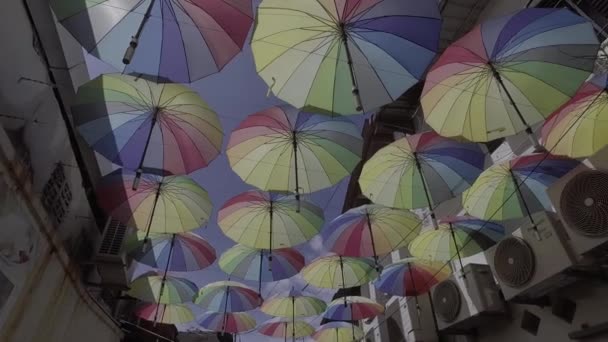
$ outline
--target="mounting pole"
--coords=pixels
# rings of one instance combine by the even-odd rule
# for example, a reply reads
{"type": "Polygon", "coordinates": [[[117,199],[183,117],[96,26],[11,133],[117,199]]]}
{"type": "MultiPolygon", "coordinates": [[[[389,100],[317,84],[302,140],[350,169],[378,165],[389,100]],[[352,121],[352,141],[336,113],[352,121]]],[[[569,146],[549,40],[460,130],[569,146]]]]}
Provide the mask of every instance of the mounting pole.
{"type": "MultiPolygon", "coordinates": [[[[161,282],[161,286],[159,292],[159,302],[162,297],[164,290],[167,277],[168,269],[170,264],[172,253],[174,246],[176,235],[177,234],[173,234],[171,240],[171,241],[170,247],[168,255],[167,263],[164,270],[163,277],[161,282]]],[[[154,324],[158,323],[157,322],[158,309],[157,308],[154,319],[154,324]]],[[[166,310],[166,306],[163,312],[163,317],[166,310]]]]}
{"type": "Polygon", "coordinates": [[[136,171],[136,176],[133,182],[132,189],[134,192],[138,189],[141,177],[143,173],[143,170],[145,158],[149,145],[154,128],[157,121],[159,112],[160,112],[160,108],[156,107],[153,114],[152,114],[150,130],[149,131],[141,158],[138,167],[136,171]]]}
{"type": "Polygon", "coordinates": [[[454,244],[458,258],[461,269],[461,271],[463,278],[466,278],[466,274],[464,272],[464,268],[461,257],[460,252],[456,239],[455,233],[453,227],[452,222],[450,222],[449,225],[450,230],[452,239],[453,239],[454,244]]]}
{"type": "Polygon", "coordinates": [[[532,229],[536,239],[540,242],[541,238],[537,225],[532,216],[532,214],[524,197],[522,192],[521,191],[519,182],[512,169],[510,168],[509,167],[509,172],[511,176],[513,182],[516,188],[517,193],[519,198],[522,202],[524,206],[524,208],[532,226],[532,229]]]}
{"type": "Polygon", "coordinates": [[[159,182],[155,196],[152,209],[149,220],[146,230],[146,234],[143,241],[142,251],[147,253],[147,250],[149,242],[149,236],[153,221],[156,207],[161,193],[162,182],[159,182]]]}
{"type": "Polygon", "coordinates": [[[380,272],[380,267],[378,261],[378,256],[376,250],[373,232],[372,229],[371,219],[369,213],[370,212],[366,212],[367,223],[371,240],[374,260],[375,262],[375,266],[377,271],[380,272]]]}
{"type": "Polygon", "coordinates": [[[356,106],[356,111],[360,112],[363,111],[362,101],[361,98],[355,73],[352,57],[350,49],[348,42],[348,35],[346,31],[346,27],[345,23],[340,23],[340,27],[341,37],[345,47],[345,51],[346,55],[351,78],[352,86],[352,93],[354,97],[356,106]]]}
{"type": "MultiPolygon", "coordinates": [[[[346,288],[345,284],[344,269],[342,256],[340,254],[339,259],[341,272],[342,284],[342,288],[344,289],[346,288]]],[[[344,307],[347,307],[346,295],[345,297],[344,295],[344,307]]]]}
{"type": "MultiPolygon", "coordinates": [[[[271,198],[270,202],[269,213],[269,234],[270,238],[269,243],[269,248],[268,259],[269,263],[268,268],[269,266],[269,271],[272,272],[272,258],[273,238],[273,226],[274,206],[274,202],[271,198]]],[[[297,175],[297,170],[296,173],[297,175]]]]}
{"type": "Polygon", "coordinates": [[[413,152],[414,160],[420,176],[421,182],[423,186],[425,196],[427,201],[428,207],[431,213],[430,215],[431,217],[434,228],[437,229],[438,227],[437,219],[434,210],[433,206],[427,186],[420,161],[417,152],[413,152]]]}

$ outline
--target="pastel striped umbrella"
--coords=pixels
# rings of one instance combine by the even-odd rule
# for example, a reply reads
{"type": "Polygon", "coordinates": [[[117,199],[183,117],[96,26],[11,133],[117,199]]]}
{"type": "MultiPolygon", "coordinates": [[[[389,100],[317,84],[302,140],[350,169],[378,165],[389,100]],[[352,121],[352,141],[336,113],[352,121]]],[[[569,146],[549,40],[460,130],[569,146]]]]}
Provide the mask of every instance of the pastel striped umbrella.
{"type": "Polygon", "coordinates": [[[270,250],[269,257],[271,259],[273,249],[296,246],[309,240],[319,233],[324,221],[323,210],[312,203],[307,201],[299,201],[293,196],[280,195],[253,190],[242,193],[232,198],[225,203],[218,213],[218,223],[224,234],[236,242],[249,247],[270,250]]]}
{"type": "Polygon", "coordinates": [[[375,203],[403,209],[411,209],[427,207],[431,209],[437,205],[461,193],[471,186],[478,176],[491,161],[484,149],[478,144],[453,140],[442,137],[433,131],[407,136],[392,143],[377,152],[364,164],[359,182],[363,194],[375,203]]]}
{"type": "Polygon", "coordinates": [[[230,281],[219,281],[207,285],[200,289],[194,301],[197,304],[209,311],[218,312],[240,312],[253,310],[261,305],[262,301],[260,295],[254,290],[241,283],[230,281]]]}
{"type": "Polygon", "coordinates": [[[572,158],[582,158],[591,156],[608,144],[608,96],[608,75],[597,75],[583,85],[572,99],[550,116],[546,121],[542,130],[542,143],[552,154],[568,156],[572,158]]]}
{"type": "Polygon", "coordinates": [[[145,244],[145,232],[138,231],[127,238],[125,244],[125,248],[130,256],[139,262],[158,269],[165,269],[170,272],[191,272],[203,269],[211,265],[216,259],[216,252],[212,245],[200,236],[194,233],[170,234],[152,234],[149,236],[151,248],[145,244]]]}
{"type": "Polygon", "coordinates": [[[329,304],[324,314],[324,317],[331,320],[340,321],[356,321],[375,317],[384,313],[385,309],[382,305],[369,298],[358,296],[347,296],[344,298],[340,298],[336,299],[329,304]]]}
{"type": "Polygon", "coordinates": [[[364,338],[364,333],[362,329],[358,326],[345,322],[331,322],[321,326],[313,335],[313,339],[318,342],[349,342],[358,341],[364,338]]]}
{"type": "Polygon", "coordinates": [[[329,256],[321,257],[316,259],[302,269],[301,274],[305,281],[309,284],[319,288],[327,288],[336,289],[360,286],[368,283],[378,275],[373,261],[369,259],[361,258],[346,257],[334,255],[329,256]]]}
{"type": "Polygon", "coordinates": [[[140,1],[128,0],[50,0],[51,5],[58,20],[88,52],[127,74],[140,74],[155,79],[180,83],[189,83],[219,71],[236,55],[240,52],[246,41],[253,19],[251,0],[221,0],[207,1],[201,0],[179,1],[153,0],[140,1]]]}
{"type": "Polygon", "coordinates": [[[367,112],[394,101],[421,78],[438,50],[441,26],[440,13],[436,1],[398,0],[369,1],[353,0],[263,0],[258,8],[257,21],[251,43],[257,71],[276,96],[298,108],[341,115],[358,113],[363,110],[367,112]]]}
{"type": "Polygon", "coordinates": [[[312,335],[315,330],[310,324],[304,321],[295,321],[295,323],[288,321],[274,321],[263,324],[256,330],[260,333],[267,336],[275,338],[282,338],[286,341],[288,336],[291,336],[295,341],[295,338],[300,338],[312,335]]]}
{"type": "Polygon", "coordinates": [[[261,307],[261,311],[269,315],[280,317],[287,317],[291,318],[302,317],[309,317],[321,314],[326,309],[326,303],[322,300],[318,298],[310,296],[305,296],[300,292],[292,289],[287,296],[281,295],[277,295],[265,300],[261,307]]]}
{"type": "Polygon", "coordinates": [[[384,268],[380,276],[374,282],[374,286],[379,290],[385,293],[397,296],[406,297],[416,297],[428,293],[433,286],[449,278],[451,274],[451,270],[449,264],[417,258],[406,258],[394,263],[390,264],[384,268]]]}
{"type": "Polygon", "coordinates": [[[199,289],[194,283],[187,279],[173,276],[153,273],[147,273],[135,279],[130,285],[130,288],[127,294],[145,302],[165,304],[178,304],[192,301],[192,299],[199,289]]]}
{"type": "Polygon", "coordinates": [[[235,245],[223,253],[219,260],[219,265],[220,269],[232,277],[236,277],[245,280],[258,282],[259,286],[258,292],[261,292],[261,282],[271,282],[289,278],[297,274],[305,266],[305,259],[303,255],[295,249],[287,248],[274,250],[270,262],[268,256],[269,254],[267,250],[260,250],[241,245],[235,245]]]}
{"type": "Polygon", "coordinates": [[[551,113],[572,97],[594,68],[594,61],[600,44],[590,22],[567,9],[531,8],[518,11],[510,15],[486,21],[447,48],[428,73],[421,99],[422,107],[426,122],[441,135],[448,137],[461,137],[473,141],[486,142],[526,131],[538,147],[538,143],[533,134],[531,126],[544,121],[551,113]]]}
{"type": "Polygon", "coordinates": [[[127,75],[113,74],[104,74],[81,86],[78,91],[72,110],[74,120],[80,134],[91,147],[110,161],[140,175],[145,172],[167,175],[184,175],[205,167],[219,154],[222,145],[223,131],[217,115],[199,95],[196,91],[180,84],[159,84],[127,75]]]}
{"type": "Polygon", "coordinates": [[[414,239],[409,246],[409,251],[412,256],[424,259],[443,262],[449,261],[457,257],[462,265],[461,258],[471,256],[479,253],[491,247],[504,237],[506,233],[504,227],[500,224],[467,216],[459,216],[442,219],[437,229],[426,230],[414,239]]]}
{"type": "Polygon", "coordinates": [[[224,313],[211,312],[205,314],[197,320],[198,324],[204,328],[213,331],[224,333],[239,334],[255,329],[256,325],[256,321],[254,317],[249,314],[244,312],[224,313]]]}
{"type": "Polygon", "coordinates": [[[183,324],[191,322],[195,320],[195,316],[191,309],[187,306],[182,304],[159,304],[143,303],[136,308],[134,313],[139,318],[157,323],[170,324],[183,324]]]}
{"type": "Polygon", "coordinates": [[[287,107],[273,107],[266,110],[250,115],[232,132],[226,151],[232,169],[247,183],[265,191],[285,191],[294,192],[299,200],[299,193],[310,193],[333,186],[350,174],[360,161],[362,142],[359,128],[348,120],[340,117],[334,118],[306,113],[287,107]]]}
{"type": "Polygon", "coordinates": [[[506,162],[495,164],[482,173],[474,185],[463,194],[463,205],[468,214],[486,220],[503,220],[527,217],[532,219],[531,214],[537,212],[552,209],[552,205],[547,194],[546,190],[550,185],[581,164],[576,160],[544,153],[522,156],[506,162]]]}
{"type": "Polygon", "coordinates": [[[117,170],[103,178],[96,190],[99,204],[109,215],[129,227],[133,227],[146,233],[145,240],[150,233],[163,233],[168,234],[188,232],[199,228],[207,223],[213,208],[208,193],[189,177],[181,176],[172,176],[162,177],[149,174],[143,174],[137,190],[132,190],[132,185],[137,176],[128,172],[117,170]]]}
{"type": "Polygon", "coordinates": [[[422,225],[422,221],[410,211],[385,207],[378,205],[364,205],[350,210],[334,219],[326,229],[327,235],[325,242],[330,251],[342,256],[359,257],[373,257],[379,271],[378,256],[387,254],[399,248],[406,247],[418,234],[422,225]]]}

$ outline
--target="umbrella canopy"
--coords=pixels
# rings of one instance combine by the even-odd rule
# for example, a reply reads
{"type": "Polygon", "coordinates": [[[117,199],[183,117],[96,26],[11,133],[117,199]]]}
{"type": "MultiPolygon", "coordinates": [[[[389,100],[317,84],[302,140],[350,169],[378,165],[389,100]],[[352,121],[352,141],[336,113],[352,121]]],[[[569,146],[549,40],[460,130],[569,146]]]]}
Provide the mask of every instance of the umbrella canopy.
{"type": "Polygon", "coordinates": [[[259,294],[254,290],[241,283],[230,281],[221,281],[210,283],[199,290],[194,302],[209,311],[218,312],[240,312],[252,310],[260,306],[262,301],[259,294]]]}
{"type": "Polygon", "coordinates": [[[191,272],[203,269],[211,265],[216,259],[216,254],[215,250],[210,243],[198,235],[193,233],[171,234],[153,234],[149,235],[151,248],[146,246],[145,237],[145,232],[137,231],[128,238],[125,243],[125,248],[130,256],[139,262],[158,269],[166,269],[171,272],[191,272]]]}
{"type": "Polygon", "coordinates": [[[364,334],[363,330],[359,327],[355,325],[349,323],[343,322],[331,322],[321,326],[313,335],[313,339],[318,342],[349,342],[358,341],[364,338],[364,334]]]}
{"type": "Polygon", "coordinates": [[[146,302],[165,304],[178,304],[192,301],[192,299],[199,289],[194,283],[186,279],[167,275],[146,273],[142,276],[134,280],[130,285],[130,289],[126,294],[146,302]]]}
{"type": "Polygon", "coordinates": [[[237,334],[253,330],[256,326],[256,320],[249,314],[244,312],[226,313],[221,313],[212,312],[204,314],[197,322],[204,328],[213,331],[225,333],[237,334]]]}
{"type": "Polygon", "coordinates": [[[397,208],[410,209],[427,207],[431,208],[461,193],[471,186],[478,176],[490,163],[490,159],[480,145],[472,143],[456,141],[442,137],[434,132],[426,132],[405,137],[394,142],[375,153],[364,165],[359,182],[363,194],[375,203],[397,208]]]}
{"type": "Polygon", "coordinates": [[[154,173],[178,175],[187,174],[207,166],[220,153],[223,137],[223,131],[216,113],[202,100],[196,91],[179,84],[158,84],[128,75],[108,74],[102,75],[80,87],[72,111],[75,123],[84,140],[95,150],[113,163],[142,174],[143,170],[154,170],[154,173]]]}
{"type": "Polygon", "coordinates": [[[183,233],[199,228],[207,223],[212,211],[212,204],[206,191],[190,178],[183,176],[173,176],[163,177],[147,174],[143,175],[137,190],[132,190],[132,185],[137,175],[117,170],[103,178],[97,189],[97,196],[100,206],[111,216],[127,226],[150,233],[183,233]]]}
{"type": "Polygon", "coordinates": [[[294,196],[281,196],[253,190],[243,193],[227,201],[218,213],[218,223],[224,234],[236,242],[254,248],[267,249],[283,248],[302,244],[318,234],[323,224],[323,210],[310,202],[296,200],[294,196]]]}
{"type": "Polygon", "coordinates": [[[573,98],[548,118],[543,127],[542,134],[543,145],[553,154],[568,156],[572,158],[582,158],[591,156],[608,144],[608,96],[608,75],[598,75],[583,85],[573,98]]]}
{"type": "Polygon", "coordinates": [[[485,250],[492,246],[505,236],[505,228],[500,224],[471,217],[466,216],[443,219],[437,229],[428,230],[422,233],[413,240],[409,246],[409,250],[412,256],[433,261],[440,261],[444,262],[452,260],[456,257],[460,258],[472,256],[485,250]]]}
{"type": "Polygon", "coordinates": [[[105,0],[86,1],[80,0],[51,0],[51,5],[59,22],[79,41],[88,52],[108,63],[124,73],[141,74],[155,79],[180,83],[189,83],[221,70],[243,47],[253,20],[252,5],[251,0],[181,1],[167,1],[151,0],[147,1],[105,0]]]}
{"type": "Polygon", "coordinates": [[[369,111],[395,100],[421,78],[434,57],[438,48],[441,25],[440,13],[436,1],[398,0],[371,1],[349,0],[340,1],[286,0],[264,0],[259,6],[256,26],[251,43],[255,59],[256,69],[275,95],[296,107],[313,111],[342,114],[356,114],[362,110],[369,111]]]}
{"type": "Polygon", "coordinates": [[[321,314],[326,308],[326,303],[318,298],[310,296],[304,296],[297,291],[291,290],[288,296],[277,295],[266,300],[261,307],[261,311],[269,315],[280,317],[287,317],[291,318],[300,317],[309,317],[321,314]]]}
{"type": "Polygon", "coordinates": [[[318,258],[303,268],[301,274],[305,281],[309,284],[319,288],[329,288],[333,289],[348,288],[367,284],[377,276],[377,272],[374,266],[374,262],[368,259],[347,257],[333,255],[318,258]]]}
{"type": "Polygon", "coordinates": [[[331,187],[350,174],[359,162],[362,148],[362,138],[356,125],[344,118],[334,118],[306,113],[288,107],[273,107],[266,110],[250,115],[232,132],[227,148],[227,154],[231,167],[245,182],[263,190],[272,191],[288,191],[298,193],[309,193],[331,187]]]}
{"type": "Polygon", "coordinates": [[[271,282],[289,278],[297,274],[305,266],[305,259],[303,255],[295,249],[287,248],[274,250],[272,256],[272,262],[268,258],[268,251],[264,250],[260,250],[241,245],[235,245],[223,253],[219,260],[219,265],[220,269],[232,277],[237,277],[244,280],[260,282],[271,282]]]}
{"type": "Polygon", "coordinates": [[[418,296],[429,292],[433,286],[449,278],[451,274],[451,270],[448,264],[416,258],[407,258],[391,264],[383,269],[381,276],[377,278],[374,284],[377,289],[381,291],[392,295],[405,297],[418,296]]]}
{"type": "Polygon", "coordinates": [[[503,220],[528,217],[533,213],[552,209],[552,205],[546,192],[546,188],[579,165],[578,161],[571,159],[542,153],[519,157],[509,161],[493,165],[481,174],[473,186],[463,194],[463,206],[470,215],[486,220],[503,220]]]}
{"type": "Polygon", "coordinates": [[[330,250],[339,255],[355,257],[374,257],[377,264],[377,256],[387,254],[397,249],[407,246],[419,232],[423,222],[414,214],[409,211],[376,205],[365,205],[349,210],[332,221],[327,229],[328,235],[326,243],[330,250]]]}
{"type": "Polygon", "coordinates": [[[446,49],[427,75],[421,101],[426,122],[441,135],[449,137],[460,136],[472,141],[484,142],[512,135],[525,130],[532,134],[531,126],[541,122],[571,97],[590,74],[594,67],[594,61],[599,45],[595,32],[590,22],[566,9],[532,8],[524,9],[507,16],[490,20],[478,26],[446,49]]]}
{"type": "Polygon", "coordinates": [[[166,324],[185,324],[194,321],[195,316],[191,309],[188,306],[180,304],[167,305],[163,304],[152,304],[146,303],[138,306],[135,311],[135,315],[140,318],[149,321],[166,324]]]}
{"type": "Polygon", "coordinates": [[[368,298],[359,296],[346,296],[348,297],[336,299],[329,304],[324,314],[324,317],[331,320],[344,321],[352,321],[361,320],[374,317],[384,313],[385,309],[382,305],[368,298]]]}
{"type": "Polygon", "coordinates": [[[264,335],[277,338],[288,338],[286,337],[300,338],[312,335],[315,330],[311,325],[304,321],[295,321],[295,323],[290,321],[272,321],[274,322],[269,322],[262,325],[258,328],[258,332],[264,335]]]}

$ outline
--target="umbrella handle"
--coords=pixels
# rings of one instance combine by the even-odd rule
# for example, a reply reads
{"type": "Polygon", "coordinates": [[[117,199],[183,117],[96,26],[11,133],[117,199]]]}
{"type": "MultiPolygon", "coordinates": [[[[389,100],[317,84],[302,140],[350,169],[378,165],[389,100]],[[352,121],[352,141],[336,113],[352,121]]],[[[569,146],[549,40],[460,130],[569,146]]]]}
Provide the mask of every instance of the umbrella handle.
{"type": "Polygon", "coordinates": [[[150,4],[147,9],[135,35],[132,38],[127,49],[126,50],[122,62],[126,65],[130,64],[138,45],[138,42],[144,27],[151,15],[152,9],[155,3],[155,0],[151,0],[150,4]]]}
{"type": "Polygon", "coordinates": [[[356,111],[360,112],[363,111],[363,107],[357,80],[356,81],[355,69],[354,71],[352,56],[348,42],[348,36],[345,28],[345,24],[341,22],[340,27],[343,42],[344,42],[347,61],[351,78],[352,86],[352,93],[355,100],[356,107],[356,111]]]}

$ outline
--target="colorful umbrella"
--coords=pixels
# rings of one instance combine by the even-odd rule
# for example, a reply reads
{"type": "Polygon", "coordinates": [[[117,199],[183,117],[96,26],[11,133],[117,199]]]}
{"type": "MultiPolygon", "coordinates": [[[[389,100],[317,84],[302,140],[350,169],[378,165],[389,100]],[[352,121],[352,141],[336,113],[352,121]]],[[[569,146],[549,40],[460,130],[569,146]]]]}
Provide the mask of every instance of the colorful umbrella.
{"type": "Polygon", "coordinates": [[[51,0],[51,5],[59,22],[79,41],[88,52],[126,73],[143,74],[158,80],[182,83],[189,83],[221,70],[243,47],[253,20],[252,5],[250,0],[225,0],[205,1],[201,0],[181,1],[134,1],[96,0],[92,1],[74,0],[51,0]]]}
{"type": "Polygon", "coordinates": [[[258,332],[262,334],[270,337],[279,338],[283,338],[286,340],[288,336],[290,336],[295,339],[312,335],[315,330],[311,325],[304,321],[296,321],[293,323],[290,321],[276,321],[272,322],[269,322],[262,325],[258,328],[258,332]]]}
{"type": "Polygon", "coordinates": [[[481,252],[492,246],[505,236],[505,228],[500,224],[471,217],[465,216],[452,217],[441,220],[438,228],[425,231],[415,238],[409,246],[409,250],[412,256],[427,260],[444,262],[452,260],[457,255],[462,268],[463,267],[461,258],[471,256],[481,252]]]}
{"type": "Polygon", "coordinates": [[[372,260],[361,258],[355,258],[332,255],[318,258],[302,269],[301,274],[305,281],[309,284],[319,288],[328,288],[335,289],[355,287],[368,283],[376,277],[377,273],[372,260]]]}
{"type": "Polygon", "coordinates": [[[183,324],[191,322],[195,319],[195,316],[190,308],[185,305],[179,304],[166,305],[164,304],[152,304],[146,303],[138,306],[135,311],[135,315],[139,318],[157,323],[170,324],[183,324]]]}
{"type": "Polygon", "coordinates": [[[135,279],[130,285],[130,288],[127,294],[145,302],[165,304],[177,304],[190,302],[198,290],[196,284],[186,279],[167,275],[151,273],[147,273],[135,279]]]}
{"type": "Polygon", "coordinates": [[[237,334],[252,330],[256,327],[256,320],[249,314],[244,312],[226,313],[216,313],[213,312],[204,314],[198,321],[198,324],[204,328],[213,331],[225,333],[237,334]]]}
{"type": "Polygon", "coordinates": [[[323,224],[323,210],[310,202],[297,200],[292,196],[281,196],[254,190],[242,193],[227,201],[218,213],[218,223],[224,234],[236,242],[250,247],[271,250],[277,248],[291,247],[305,242],[318,234],[323,224]]]}
{"type": "Polygon", "coordinates": [[[608,96],[608,75],[598,75],[583,85],[573,98],[548,118],[543,127],[542,134],[543,145],[555,155],[564,155],[574,158],[589,157],[608,144],[608,96]]]}
{"type": "Polygon", "coordinates": [[[365,319],[375,317],[384,313],[384,306],[368,298],[359,296],[347,296],[344,298],[340,298],[336,299],[329,304],[324,314],[324,317],[331,320],[342,321],[356,321],[365,319]]]}
{"type": "Polygon", "coordinates": [[[372,1],[348,0],[339,1],[265,0],[259,5],[256,26],[251,43],[258,73],[266,82],[275,95],[296,107],[314,111],[343,114],[354,114],[362,110],[369,111],[395,100],[420,79],[434,58],[439,45],[441,25],[440,13],[436,1],[396,0],[372,1]]]}
{"type": "Polygon", "coordinates": [[[216,260],[216,253],[214,248],[204,239],[200,236],[193,233],[171,234],[151,234],[150,239],[151,248],[147,248],[145,240],[145,232],[139,231],[129,237],[125,243],[125,248],[131,257],[143,264],[159,269],[166,269],[171,272],[191,272],[203,269],[211,265],[216,260]]]}
{"type": "Polygon", "coordinates": [[[305,259],[303,255],[295,249],[287,248],[274,250],[270,262],[268,256],[269,254],[267,250],[260,250],[241,245],[235,245],[223,253],[219,260],[219,265],[220,269],[232,277],[237,277],[246,280],[258,282],[259,286],[258,292],[261,292],[261,282],[271,282],[289,278],[297,274],[305,266],[305,259]]]}
{"type": "Polygon", "coordinates": [[[364,338],[364,333],[361,328],[350,323],[344,322],[331,322],[321,326],[320,329],[315,332],[313,336],[313,339],[318,342],[349,342],[358,341],[364,338]]]}
{"type": "Polygon", "coordinates": [[[409,211],[376,205],[364,205],[350,210],[333,220],[327,229],[328,237],[325,242],[331,251],[339,255],[354,257],[374,257],[377,270],[379,270],[378,255],[383,255],[408,245],[420,231],[422,221],[416,215],[409,211]]]}
{"type": "Polygon", "coordinates": [[[552,209],[552,205],[546,192],[546,188],[580,164],[577,160],[542,153],[519,157],[509,161],[493,165],[481,174],[473,186],[463,194],[463,206],[470,215],[486,220],[503,220],[528,217],[532,220],[531,213],[552,209]]]}
{"type": "Polygon", "coordinates": [[[240,283],[232,281],[220,281],[211,283],[200,289],[198,295],[195,299],[195,303],[210,311],[217,312],[240,312],[252,310],[260,306],[262,301],[259,294],[254,290],[240,283]]]}
{"type": "Polygon", "coordinates": [[[212,204],[206,191],[190,178],[183,176],[173,176],[163,177],[146,174],[142,176],[138,189],[134,191],[131,186],[137,175],[117,170],[103,178],[97,189],[97,196],[100,205],[107,213],[127,226],[150,233],[183,233],[199,228],[207,223],[212,211],[212,204]]]}
{"type": "Polygon", "coordinates": [[[532,8],[518,11],[508,16],[490,20],[478,26],[447,49],[435,64],[427,76],[421,102],[426,122],[441,135],[449,137],[460,136],[472,141],[484,142],[526,131],[538,147],[538,142],[533,136],[531,126],[542,121],[572,96],[593,70],[595,59],[590,56],[596,56],[599,44],[591,23],[566,9],[532,8]]]}
{"type": "Polygon", "coordinates": [[[219,153],[222,145],[223,131],[216,113],[201,99],[196,91],[179,84],[158,84],[126,75],[109,74],[100,76],[80,87],[72,111],[75,123],[84,139],[92,148],[112,162],[130,170],[137,171],[138,175],[145,171],[154,173],[180,175],[187,174],[207,166],[219,153]]]}
{"type": "Polygon", "coordinates": [[[310,296],[304,296],[299,292],[292,289],[287,296],[278,295],[268,299],[261,305],[261,311],[269,315],[280,317],[288,317],[292,318],[297,317],[309,317],[321,314],[326,308],[326,303],[320,299],[310,296]]]}
{"type": "Polygon", "coordinates": [[[408,297],[416,297],[428,293],[433,286],[447,279],[451,274],[451,270],[448,264],[444,263],[417,258],[406,258],[386,266],[379,277],[374,282],[374,286],[382,292],[397,296],[408,297]]]}
{"type": "Polygon", "coordinates": [[[362,142],[360,131],[352,122],[342,118],[334,118],[306,113],[300,113],[296,110],[285,107],[274,107],[249,116],[232,132],[227,148],[227,156],[234,171],[246,182],[258,188],[269,191],[294,191],[298,200],[300,193],[309,193],[331,187],[350,174],[360,161],[362,142]]]}
{"type": "Polygon", "coordinates": [[[473,184],[475,180],[490,162],[490,158],[478,144],[457,141],[441,137],[436,132],[426,132],[405,137],[394,142],[378,151],[374,156],[365,163],[359,181],[363,194],[375,203],[397,208],[410,209],[427,207],[431,208],[461,193],[473,184]]]}

